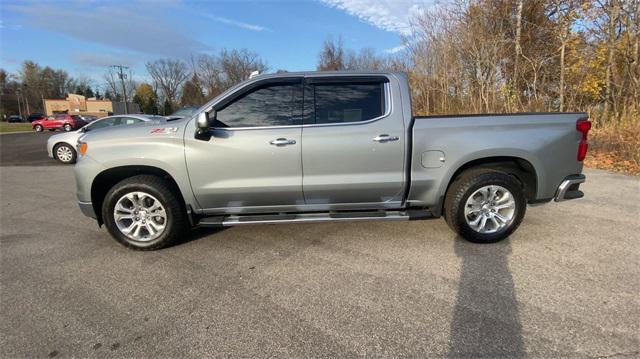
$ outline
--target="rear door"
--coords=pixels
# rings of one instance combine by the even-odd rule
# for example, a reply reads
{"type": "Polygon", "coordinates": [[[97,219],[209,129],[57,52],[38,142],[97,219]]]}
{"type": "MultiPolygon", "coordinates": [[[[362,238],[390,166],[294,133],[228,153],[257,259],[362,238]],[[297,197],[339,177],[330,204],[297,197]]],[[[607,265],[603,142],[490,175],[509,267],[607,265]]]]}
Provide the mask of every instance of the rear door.
{"type": "Polygon", "coordinates": [[[303,188],[306,204],[338,209],[396,208],[401,206],[404,187],[404,160],[405,138],[404,125],[400,106],[394,111],[391,106],[392,88],[386,76],[369,76],[363,77],[307,78],[304,92],[305,122],[302,135],[303,143],[302,153],[303,163],[303,188]]]}
{"type": "Polygon", "coordinates": [[[213,120],[209,139],[199,139],[187,130],[185,137],[186,158],[192,187],[198,202],[207,213],[255,213],[293,210],[296,206],[303,205],[301,147],[302,78],[279,78],[252,84],[241,89],[224,99],[224,103],[216,105],[217,117],[213,120]]]}

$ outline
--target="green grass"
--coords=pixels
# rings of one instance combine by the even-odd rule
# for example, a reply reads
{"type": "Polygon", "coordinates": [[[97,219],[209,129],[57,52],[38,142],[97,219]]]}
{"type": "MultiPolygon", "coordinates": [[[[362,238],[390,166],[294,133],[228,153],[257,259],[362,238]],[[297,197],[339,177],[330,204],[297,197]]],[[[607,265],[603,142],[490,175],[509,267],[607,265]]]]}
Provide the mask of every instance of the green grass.
{"type": "Polygon", "coordinates": [[[23,131],[32,131],[32,127],[30,123],[14,123],[0,122],[0,133],[18,132],[23,131]]]}

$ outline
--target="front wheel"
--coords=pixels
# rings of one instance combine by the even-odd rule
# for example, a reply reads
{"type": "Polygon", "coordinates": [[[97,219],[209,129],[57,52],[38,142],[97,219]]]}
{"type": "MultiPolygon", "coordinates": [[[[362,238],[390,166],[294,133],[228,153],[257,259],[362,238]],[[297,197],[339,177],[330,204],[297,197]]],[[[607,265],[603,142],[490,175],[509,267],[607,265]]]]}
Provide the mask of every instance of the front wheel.
{"type": "Polygon", "coordinates": [[[37,126],[34,126],[34,130],[37,132],[43,132],[43,128],[44,130],[43,126],[39,125],[35,125],[37,126]]]}
{"type": "Polygon", "coordinates": [[[65,143],[61,143],[56,145],[53,150],[54,157],[62,163],[67,164],[72,164],[76,162],[77,155],[75,150],[69,145],[65,143]]]}
{"type": "Polygon", "coordinates": [[[148,175],[138,175],[121,181],[108,191],[102,206],[102,217],[109,232],[120,243],[130,248],[140,250],[152,250],[167,247],[186,234],[188,227],[188,222],[185,211],[173,189],[166,181],[159,177],[148,175]]]}
{"type": "Polygon", "coordinates": [[[461,236],[469,241],[477,243],[490,243],[499,241],[506,238],[515,231],[520,224],[526,212],[526,198],[520,182],[515,178],[505,173],[486,169],[471,170],[458,177],[451,185],[446,195],[444,213],[448,225],[461,236]]]}
{"type": "Polygon", "coordinates": [[[65,124],[63,127],[64,131],[66,132],[70,132],[72,130],[72,126],[69,124],[65,124]]]}

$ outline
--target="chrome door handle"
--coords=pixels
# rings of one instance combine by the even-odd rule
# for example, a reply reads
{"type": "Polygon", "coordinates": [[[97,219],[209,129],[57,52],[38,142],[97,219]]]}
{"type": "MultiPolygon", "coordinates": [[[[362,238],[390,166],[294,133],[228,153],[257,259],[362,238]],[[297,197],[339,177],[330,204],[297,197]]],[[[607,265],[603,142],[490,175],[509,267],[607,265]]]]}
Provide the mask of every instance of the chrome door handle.
{"type": "Polygon", "coordinates": [[[270,141],[269,143],[272,145],[278,146],[282,146],[296,144],[296,142],[297,141],[284,138],[278,138],[278,139],[270,141]]]}
{"type": "Polygon", "coordinates": [[[390,136],[387,134],[382,134],[378,136],[374,138],[373,137],[373,141],[382,143],[399,140],[399,137],[395,136],[390,136]]]}

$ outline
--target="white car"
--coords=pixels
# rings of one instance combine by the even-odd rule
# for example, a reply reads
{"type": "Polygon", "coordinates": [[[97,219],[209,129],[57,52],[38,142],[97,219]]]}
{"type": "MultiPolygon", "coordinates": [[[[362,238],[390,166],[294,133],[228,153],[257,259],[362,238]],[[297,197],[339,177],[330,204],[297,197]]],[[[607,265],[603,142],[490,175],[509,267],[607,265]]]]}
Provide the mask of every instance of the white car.
{"type": "Polygon", "coordinates": [[[153,121],[166,121],[166,117],[155,115],[129,114],[127,115],[117,115],[106,117],[93,121],[85,126],[75,131],[67,132],[55,135],[50,137],[47,142],[47,148],[48,156],[66,164],[70,164],[75,163],[77,156],[75,146],[79,137],[83,135],[85,132],[92,131],[107,127],[123,125],[130,125],[142,122],[153,121]]]}

